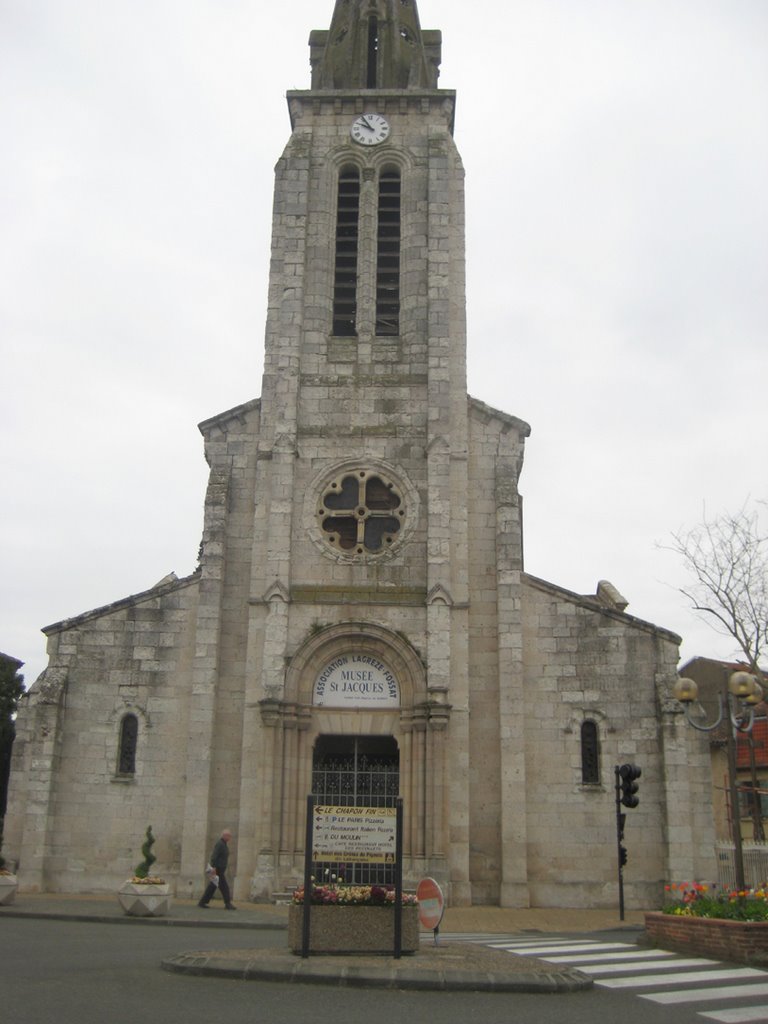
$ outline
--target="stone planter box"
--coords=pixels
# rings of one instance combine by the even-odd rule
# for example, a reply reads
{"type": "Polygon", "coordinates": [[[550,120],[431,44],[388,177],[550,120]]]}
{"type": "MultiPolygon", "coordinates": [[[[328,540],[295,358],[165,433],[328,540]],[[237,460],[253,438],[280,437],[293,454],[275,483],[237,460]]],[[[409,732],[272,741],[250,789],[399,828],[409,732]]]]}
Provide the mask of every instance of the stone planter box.
{"type": "Polygon", "coordinates": [[[657,912],[645,914],[645,928],[648,941],[651,945],[679,952],[690,953],[714,959],[742,963],[768,965],[768,922],[750,922],[678,916],[657,912]]]}
{"type": "Polygon", "coordinates": [[[0,906],[7,906],[14,902],[18,886],[18,880],[16,875],[10,874],[0,874],[0,906]]]}
{"type": "Polygon", "coordinates": [[[166,883],[139,884],[127,880],[118,891],[118,900],[125,913],[130,916],[151,917],[163,916],[169,913],[171,904],[170,886],[166,883]]]}
{"type": "MultiPolygon", "coordinates": [[[[394,923],[395,913],[393,907],[362,906],[349,906],[345,907],[313,905],[310,912],[310,952],[324,954],[371,954],[392,955],[394,948],[394,923]]],[[[419,947],[418,906],[407,906],[402,909],[401,949],[403,953],[414,953],[419,947]]],[[[290,951],[299,955],[302,951],[303,905],[290,905],[289,910],[288,935],[290,951]]]]}

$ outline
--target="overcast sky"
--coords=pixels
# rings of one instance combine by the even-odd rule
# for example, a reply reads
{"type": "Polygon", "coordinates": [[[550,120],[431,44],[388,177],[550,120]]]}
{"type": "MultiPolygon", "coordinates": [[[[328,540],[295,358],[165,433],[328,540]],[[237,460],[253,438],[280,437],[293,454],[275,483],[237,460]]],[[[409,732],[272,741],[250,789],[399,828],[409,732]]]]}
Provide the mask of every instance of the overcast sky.
{"type": "MultiPolygon", "coordinates": [[[[466,4],[419,0],[422,27],[443,30],[442,87],[458,89],[456,139],[467,169],[469,393],[532,424],[521,485],[525,503],[526,570],[579,593],[593,593],[599,579],[609,579],[629,600],[628,611],[683,635],[682,656],[730,657],[733,645],[697,621],[675,588],[685,579],[677,558],[658,547],[674,530],[768,493],[768,298],[768,4],[763,0],[487,0],[466,4]]],[[[46,665],[42,626],[147,589],[172,570],[183,576],[195,569],[207,473],[197,422],[260,395],[274,165],[290,133],[284,91],[309,87],[308,34],[330,24],[333,0],[297,0],[280,5],[243,0],[0,0],[0,291],[2,499],[0,649],[23,660],[28,685],[46,665]]]]}

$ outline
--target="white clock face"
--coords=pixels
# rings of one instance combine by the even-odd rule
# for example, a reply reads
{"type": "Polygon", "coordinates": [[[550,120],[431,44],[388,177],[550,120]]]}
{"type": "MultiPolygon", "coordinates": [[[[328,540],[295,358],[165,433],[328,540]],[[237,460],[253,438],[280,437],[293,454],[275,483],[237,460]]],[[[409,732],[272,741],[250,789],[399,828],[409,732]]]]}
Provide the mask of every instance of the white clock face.
{"type": "Polygon", "coordinates": [[[382,115],[375,113],[363,113],[355,119],[350,130],[352,139],[362,145],[376,145],[386,140],[390,133],[390,127],[387,121],[382,115]]]}

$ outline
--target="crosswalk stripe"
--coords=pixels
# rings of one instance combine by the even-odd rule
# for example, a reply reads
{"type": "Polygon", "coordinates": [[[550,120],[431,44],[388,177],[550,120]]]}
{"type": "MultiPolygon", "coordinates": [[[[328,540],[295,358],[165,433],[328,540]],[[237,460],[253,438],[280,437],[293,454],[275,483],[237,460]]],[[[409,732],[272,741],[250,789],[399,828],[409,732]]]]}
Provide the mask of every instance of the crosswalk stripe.
{"type": "MultiPolygon", "coordinates": [[[[591,939],[575,939],[574,937],[564,938],[543,937],[523,939],[519,937],[505,936],[496,935],[490,941],[498,942],[499,944],[506,943],[517,946],[532,946],[546,944],[554,947],[559,946],[564,946],[576,944],[587,945],[593,945],[597,944],[597,940],[591,939]]],[[[630,945],[627,943],[619,943],[623,945],[630,945]]]]}
{"type": "Polygon", "coordinates": [[[756,996],[768,996],[768,983],[759,984],[739,985],[708,988],[687,989],[673,992],[646,994],[639,993],[639,998],[666,1005],[678,1004],[690,1002],[716,1001],[721,1000],[746,998],[756,996]]]}
{"type": "MultiPolygon", "coordinates": [[[[629,971],[636,972],[666,970],[674,970],[679,968],[696,967],[701,967],[718,963],[718,961],[706,960],[698,958],[681,958],[663,963],[656,961],[635,961],[616,963],[579,964],[579,970],[583,973],[595,975],[600,974],[613,974],[629,971]]],[[[555,962],[560,958],[544,958],[549,962],[555,962]]],[[[572,964],[573,960],[569,959],[567,963],[572,964]]]]}
{"type": "MultiPolygon", "coordinates": [[[[596,987],[617,990],[624,990],[686,986],[675,991],[637,992],[637,997],[662,1005],[669,1005],[768,996],[768,983],[746,984],[745,979],[766,978],[766,971],[753,968],[732,968],[707,969],[722,962],[703,958],[686,958],[667,950],[638,948],[633,942],[601,942],[590,939],[488,935],[452,933],[442,939],[457,941],[469,941],[523,956],[535,956],[553,965],[567,964],[594,978],[596,987]],[[715,987],[710,983],[723,980],[734,984],[715,987]]],[[[698,1013],[702,1017],[725,1024],[768,1023],[768,1005],[752,1007],[734,1007],[698,1013]]]]}
{"type": "Polygon", "coordinates": [[[700,1016],[726,1024],[747,1024],[753,1022],[768,1021],[768,1005],[764,1004],[759,1006],[732,1008],[710,1012],[699,1012],[700,1016]]]}
{"type": "MultiPolygon", "coordinates": [[[[515,945],[514,950],[521,949],[527,954],[535,955],[542,953],[571,953],[596,952],[622,950],[628,950],[632,948],[628,943],[596,943],[582,942],[574,944],[553,947],[552,944],[528,946],[523,947],[515,945]]],[[[501,944],[493,943],[494,948],[507,948],[513,951],[511,946],[505,943],[501,944]]]]}
{"type": "Polygon", "coordinates": [[[737,980],[749,977],[766,977],[765,972],[755,968],[733,968],[724,970],[706,971],[689,971],[667,974],[662,974],[641,978],[629,977],[605,980],[596,982],[600,987],[615,988],[631,988],[640,987],[667,986],[680,983],[697,983],[724,980],[737,980]]]}
{"type": "MultiPolygon", "coordinates": [[[[614,962],[634,960],[641,961],[656,961],[664,959],[673,960],[678,955],[670,951],[653,949],[655,950],[636,950],[590,954],[574,955],[566,957],[569,964],[584,963],[595,960],[602,962],[614,962]]],[[[557,962],[560,958],[554,950],[551,957],[541,957],[549,962],[557,962]]],[[[716,962],[714,961],[701,961],[705,962],[716,962]]]]}

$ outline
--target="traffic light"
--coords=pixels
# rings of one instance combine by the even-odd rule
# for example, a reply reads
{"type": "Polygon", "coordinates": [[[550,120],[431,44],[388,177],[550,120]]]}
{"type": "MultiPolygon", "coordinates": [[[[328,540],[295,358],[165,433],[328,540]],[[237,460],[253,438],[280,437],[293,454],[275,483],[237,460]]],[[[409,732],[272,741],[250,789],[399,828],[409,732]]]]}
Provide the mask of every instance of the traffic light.
{"type": "Polygon", "coordinates": [[[626,866],[628,858],[626,846],[620,845],[619,848],[619,863],[621,867],[626,866]]]}
{"type": "Polygon", "coordinates": [[[626,763],[620,766],[619,771],[619,775],[621,779],[621,804],[630,808],[636,808],[639,804],[639,799],[637,794],[639,787],[636,780],[641,776],[641,770],[638,766],[626,763]]]}

